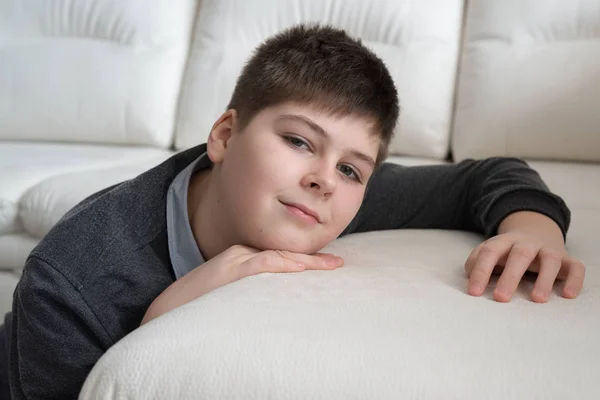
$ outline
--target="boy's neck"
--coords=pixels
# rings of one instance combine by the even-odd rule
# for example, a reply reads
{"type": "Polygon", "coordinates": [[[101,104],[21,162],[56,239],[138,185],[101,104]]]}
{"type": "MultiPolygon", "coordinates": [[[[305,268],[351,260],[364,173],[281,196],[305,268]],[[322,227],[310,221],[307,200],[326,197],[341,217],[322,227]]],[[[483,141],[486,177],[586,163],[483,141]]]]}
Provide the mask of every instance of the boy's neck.
{"type": "Polygon", "coordinates": [[[215,197],[216,191],[211,182],[212,168],[203,170],[193,175],[190,180],[188,191],[187,202],[189,221],[192,232],[196,243],[205,261],[207,261],[224,251],[229,247],[226,235],[221,229],[225,226],[221,220],[222,214],[218,209],[218,202],[215,197]]]}

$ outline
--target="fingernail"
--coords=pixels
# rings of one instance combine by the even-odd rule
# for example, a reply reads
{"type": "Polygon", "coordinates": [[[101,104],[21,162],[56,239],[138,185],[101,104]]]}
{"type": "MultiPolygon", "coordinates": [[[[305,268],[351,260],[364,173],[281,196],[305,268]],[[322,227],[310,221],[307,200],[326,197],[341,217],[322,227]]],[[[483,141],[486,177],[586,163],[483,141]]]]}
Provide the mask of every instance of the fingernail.
{"type": "Polygon", "coordinates": [[[510,301],[512,296],[503,291],[499,290],[495,290],[494,293],[494,298],[499,301],[503,302],[507,302],[510,301]]]}
{"type": "Polygon", "coordinates": [[[340,263],[340,259],[338,257],[332,256],[334,257],[328,257],[327,262],[327,264],[332,266],[337,265],[340,263]]]}
{"type": "Polygon", "coordinates": [[[544,302],[546,301],[546,297],[545,293],[536,290],[532,292],[532,299],[537,302],[544,302]]]}
{"type": "Polygon", "coordinates": [[[478,294],[482,292],[482,286],[479,284],[473,284],[471,287],[471,291],[478,294]]]}
{"type": "Polygon", "coordinates": [[[305,267],[305,265],[303,263],[299,262],[297,262],[297,265],[299,269],[304,269],[305,267]]]}

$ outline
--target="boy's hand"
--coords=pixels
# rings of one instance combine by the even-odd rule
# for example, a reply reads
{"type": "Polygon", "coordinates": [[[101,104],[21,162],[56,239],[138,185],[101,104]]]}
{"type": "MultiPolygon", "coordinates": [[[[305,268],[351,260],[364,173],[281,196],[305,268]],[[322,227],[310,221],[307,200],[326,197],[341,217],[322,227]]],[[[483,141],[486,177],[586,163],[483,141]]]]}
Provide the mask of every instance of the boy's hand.
{"type": "Polygon", "coordinates": [[[493,295],[495,300],[501,302],[509,302],[525,272],[529,270],[538,274],[531,296],[534,302],[546,302],[552,290],[556,279],[565,280],[562,296],[568,298],[575,298],[582,289],[585,273],[585,266],[579,261],[569,257],[564,248],[562,234],[543,225],[553,221],[539,214],[524,212],[519,212],[508,217],[502,233],[485,241],[475,248],[465,263],[465,270],[469,277],[468,293],[475,296],[481,295],[487,286],[492,272],[501,272],[493,295]]]}
{"type": "Polygon", "coordinates": [[[280,250],[272,250],[260,251],[250,247],[239,245],[231,247],[222,253],[215,257],[212,261],[221,265],[226,275],[231,282],[242,278],[266,272],[276,273],[295,272],[300,272],[304,270],[332,270],[342,266],[345,261],[340,257],[326,253],[317,253],[310,255],[280,250]]]}
{"type": "Polygon", "coordinates": [[[173,283],[155,299],[146,312],[140,325],[142,325],[213,290],[248,276],[266,272],[299,272],[307,269],[314,270],[330,270],[335,269],[343,265],[343,259],[334,255],[319,253],[311,255],[275,250],[260,251],[247,246],[235,245],[204,263],[173,283]]]}

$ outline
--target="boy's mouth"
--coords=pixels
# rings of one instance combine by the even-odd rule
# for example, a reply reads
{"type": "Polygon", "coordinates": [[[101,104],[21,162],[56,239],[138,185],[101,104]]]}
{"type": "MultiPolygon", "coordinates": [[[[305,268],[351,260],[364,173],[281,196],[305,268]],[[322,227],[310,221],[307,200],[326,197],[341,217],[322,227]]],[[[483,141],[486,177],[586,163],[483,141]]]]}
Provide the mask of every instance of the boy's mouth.
{"type": "Polygon", "coordinates": [[[315,211],[304,205],[297,203],[280,201],[291,213],[303,220],[309,223],[322,223],[319,214],[315,211]]]}

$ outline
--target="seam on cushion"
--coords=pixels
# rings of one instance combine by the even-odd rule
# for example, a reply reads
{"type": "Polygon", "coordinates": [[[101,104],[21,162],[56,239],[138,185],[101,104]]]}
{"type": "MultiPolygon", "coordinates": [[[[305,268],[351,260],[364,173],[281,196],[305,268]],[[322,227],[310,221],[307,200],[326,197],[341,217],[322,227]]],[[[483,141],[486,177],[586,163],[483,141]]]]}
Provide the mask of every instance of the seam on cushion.
{"type": "Polygon", "coordinates": [[[19,204],[5,199],[0,199],[0,221],[5,221],[0,224],[0,234],[8,234],[17,233],[23,230],[22,222],[20,218],[19,211],[19,204]]]}
{"type": "Polygon", "coordinates": [[[202,1],[197,1],[194,9],[193,20],[189,31],[187,48],[183,67],[181,70],[180,78],[178,84],[178,93],[174,108],[174,119],[171,125],[171,140],[167,148],[176,152],[178,132],[180,131],[180,124],[181,106],[186,90],[186,85],[184,85],[186,78],[191,67],[190,61],[194,47],[197,25],[200,18],[198,17],[200,10],[202,1]]]}

